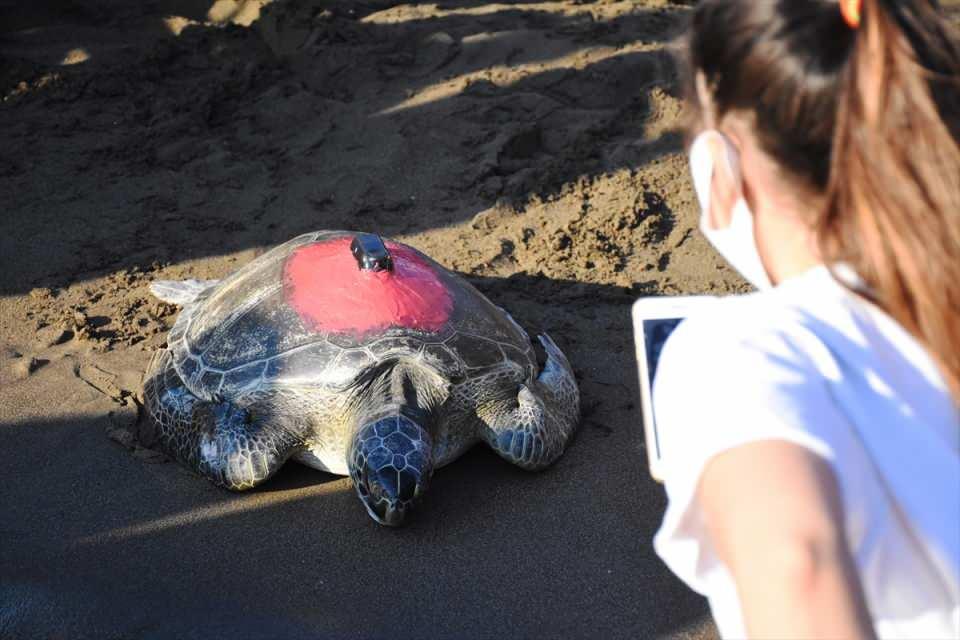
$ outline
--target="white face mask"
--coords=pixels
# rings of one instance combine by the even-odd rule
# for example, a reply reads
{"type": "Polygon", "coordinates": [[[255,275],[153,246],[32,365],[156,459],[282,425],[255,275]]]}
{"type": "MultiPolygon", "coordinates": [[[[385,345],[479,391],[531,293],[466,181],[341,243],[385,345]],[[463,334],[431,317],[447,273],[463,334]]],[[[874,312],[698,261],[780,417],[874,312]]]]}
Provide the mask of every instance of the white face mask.
{"type": "Polygon", "coordinates": [[[715,229],[710,226],[710,199],[714,165],[709,146],[710,136],[719,136],[726,148],[728,165],[735,180],[741,180],[738,155],[735,148],[718,131],[704,131],[696,137],[690,149],[690,163],[694,186],[701,209],[700,230],[721,255],[749,282],[762,291],[773,286],[760,257],[756,244],[753,227],[753,216],[742,194],[734,205],[730,222],[726,228],[715,229]]]}

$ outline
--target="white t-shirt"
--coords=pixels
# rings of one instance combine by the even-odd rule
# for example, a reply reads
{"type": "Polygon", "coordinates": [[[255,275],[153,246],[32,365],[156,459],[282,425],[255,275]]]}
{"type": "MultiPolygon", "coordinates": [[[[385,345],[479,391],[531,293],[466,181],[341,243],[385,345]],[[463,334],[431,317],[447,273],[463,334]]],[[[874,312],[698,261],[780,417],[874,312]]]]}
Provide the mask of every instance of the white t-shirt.
{"type": "Polygon", "coordinates": [[[884,313],[835,282],[826,268],[818,267],[765,292],[719,300],[711,310],[681,323],[664,346],[654,384],[654,408],[660,434],[669,506],[655,541],[656,552],[683,581],[709,599],[714,617],[724,638],[743,638],[746,634],[733,577],[711,548],[695,491],[706,462],[718,453],[749,442],[775,439],[796,443],[829,462],[841,487],[848,542],[880,638],[960,638],[960,415],[935,364],[916,340],[884,313]]]}

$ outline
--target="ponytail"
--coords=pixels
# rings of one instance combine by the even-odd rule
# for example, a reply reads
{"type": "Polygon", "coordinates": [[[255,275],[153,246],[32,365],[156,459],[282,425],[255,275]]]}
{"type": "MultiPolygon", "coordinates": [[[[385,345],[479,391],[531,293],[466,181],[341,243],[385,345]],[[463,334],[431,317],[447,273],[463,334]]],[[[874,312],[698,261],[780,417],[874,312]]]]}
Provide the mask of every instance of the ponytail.
{"type": "Polygon", "coordinates": [[[938,365],[954,399],[960,405],[960,144],[960,44],[949,26],[928,0],[864,0],[862,18],[847,65],[840,75],[836,119],[833,131],[831,167],[826,187],[826,204],[815,226],[823,258],[829,264],[847,262],[867,283],[872,299],[924,345],[938,365]]]}
{"type": "Polygon", "coordinates": [[[682,62],[687,68],[687,91],[696,110],[698,103],[693,78],[701,72],[711,92],[711,107],[718,119],[731,112],[752,113],[756,138],[763,149],[800,187],[822,196],[825,205],[811,216],[824,263],[847,263],[865,280],[870,298],[919,340],[937,363],[956,404],[960,405],[960,110],[960,41],[932,0],[767,0],[701,0],[694,11],[682,62]]]}

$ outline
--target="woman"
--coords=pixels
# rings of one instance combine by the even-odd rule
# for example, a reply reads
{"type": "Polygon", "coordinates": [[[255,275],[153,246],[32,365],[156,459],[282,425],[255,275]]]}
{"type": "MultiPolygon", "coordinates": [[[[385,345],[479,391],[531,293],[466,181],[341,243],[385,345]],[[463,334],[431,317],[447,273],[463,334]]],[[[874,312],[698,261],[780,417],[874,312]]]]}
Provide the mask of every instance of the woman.
{"type": "Polygon", "coordinates": [[[718,301],[713,312],[682,322],[666,344],[655,381],[654,405],[662,436],[669,507],[655,542],[658,553],[683,580],[708,597],[722,635],[729,638],[960,637],[960,144],[960,45],[930,0],[705,0],[695,8],[686,47],[696,134],[690,157],[704,213],[702,228],[721,253],[761,289],[760,293],[718,301]]]}

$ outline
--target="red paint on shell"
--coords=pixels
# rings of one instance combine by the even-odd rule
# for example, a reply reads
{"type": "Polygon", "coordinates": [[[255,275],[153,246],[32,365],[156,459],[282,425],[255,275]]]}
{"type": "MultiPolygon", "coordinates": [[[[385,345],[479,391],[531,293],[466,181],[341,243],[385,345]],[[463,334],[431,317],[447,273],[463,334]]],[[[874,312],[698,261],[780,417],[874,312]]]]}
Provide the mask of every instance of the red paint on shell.
{"type": "Polygon", "coordinates": [[[284,291],[286,300],[308,327],[316,331],[363,334],[394,327],[404,327],[429,332],[438,332],[448,320],[453,306],[451,294],[431,265],[409,248],[390,242],[385,243],[393,259],[393,270],[377,272],[361,270],[350,250],[352,236],[313,244],[295,250],[284,266],[284,291]]]}

